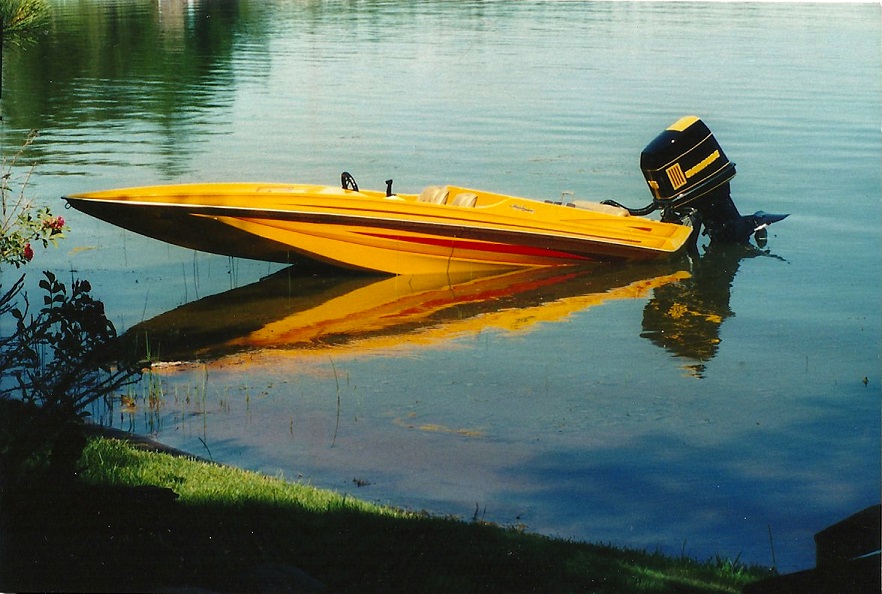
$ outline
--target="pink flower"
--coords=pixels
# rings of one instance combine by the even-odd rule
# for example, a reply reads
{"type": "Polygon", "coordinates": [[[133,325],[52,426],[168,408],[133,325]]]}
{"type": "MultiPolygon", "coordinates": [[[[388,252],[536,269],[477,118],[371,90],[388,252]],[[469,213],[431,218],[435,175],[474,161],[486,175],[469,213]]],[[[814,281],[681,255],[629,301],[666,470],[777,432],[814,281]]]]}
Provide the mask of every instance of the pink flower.
{"type": "Polygon", "coordinates": [[[62,216],[58,216],[50,219],[45,219],[43,222],[43,227],[49,229],[54,232],[61,232],[65,226],[65,222],[62,216]]]}
{"type": "Polygon", "coordinates": [[[34,255],[34,253],[30,243],[26,243],[24,247],[23,254],[24,259],[28,261],[31,261],[34,255]]]}

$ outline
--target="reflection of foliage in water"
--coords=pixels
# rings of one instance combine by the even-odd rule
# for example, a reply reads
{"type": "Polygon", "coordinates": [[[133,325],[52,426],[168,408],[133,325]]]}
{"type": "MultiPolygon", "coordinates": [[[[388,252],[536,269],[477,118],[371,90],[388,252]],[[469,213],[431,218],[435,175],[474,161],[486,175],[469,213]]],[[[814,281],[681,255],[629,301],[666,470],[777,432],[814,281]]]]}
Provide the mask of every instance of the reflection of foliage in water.
{"type": "Polygon", "coordinates": [[[183,3],[158,5],[152,2],[135,2],[123,9],[115,3],[80,3],[75,8],[53,5],[54,17],[47,27],[50,33],[26,48],[12,48],[7,57],[6,81],[9,92],[4,99],[4,118],[14,129],[38,126],[71,139],[67,151],[53,155],[52,167],[106,163],[130,165],[146,152],[158,151],[162,158],[161,167],[166,175],[179,175],[186,171],[187,162],[181,156],[190,152],[182,149],[200,141],[199,124],[204,117],[217,118],[216,108],[232,102],[234,86],[230,66],[235,41],[241,32],[244,8],[235,3],[202,2],[190,7],[183,3]],[[115,127],[135,114],[140,122],[138,136],[128,136],[116,146],[83,144],[83,130],[98,127],[115,127]]]}

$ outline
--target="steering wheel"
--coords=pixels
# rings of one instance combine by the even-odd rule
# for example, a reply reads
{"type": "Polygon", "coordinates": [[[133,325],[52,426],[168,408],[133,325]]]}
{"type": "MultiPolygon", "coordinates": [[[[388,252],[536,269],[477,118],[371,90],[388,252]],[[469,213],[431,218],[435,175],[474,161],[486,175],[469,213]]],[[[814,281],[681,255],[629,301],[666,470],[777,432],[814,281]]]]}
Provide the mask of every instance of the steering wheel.
{"type": "Polygon", "coordinates": [[[344,171],[341,175],[341,181],[342,189],[346,190],[359,191],[358,186],[353,176],[348,172],[344,171]]]}

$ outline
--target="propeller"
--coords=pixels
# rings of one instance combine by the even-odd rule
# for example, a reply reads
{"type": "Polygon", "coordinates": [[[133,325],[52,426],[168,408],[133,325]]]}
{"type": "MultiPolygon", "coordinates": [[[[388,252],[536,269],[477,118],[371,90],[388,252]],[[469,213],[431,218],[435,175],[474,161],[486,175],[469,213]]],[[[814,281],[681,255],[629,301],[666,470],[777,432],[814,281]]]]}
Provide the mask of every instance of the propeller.
{"type": "Polygon", "coordinates": [[[759,247],[763,248],[767,244],[768,234],[767,229],[769,225],[787,218],[790,214],[772,214],[762,211],[758,211],[751,215],[745,218],[751,219],[754,228],[753,237],[759,247]]]}

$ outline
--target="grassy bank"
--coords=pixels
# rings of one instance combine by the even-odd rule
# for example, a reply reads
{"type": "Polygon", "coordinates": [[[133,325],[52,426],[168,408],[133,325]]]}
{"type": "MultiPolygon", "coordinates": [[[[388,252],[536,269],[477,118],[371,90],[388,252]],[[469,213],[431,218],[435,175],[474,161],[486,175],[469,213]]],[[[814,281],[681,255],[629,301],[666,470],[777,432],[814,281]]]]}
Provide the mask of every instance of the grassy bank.
{"type": "Polygon", "coordinates": [[[192,459],[137,448],[125,441],[92,437],[81,459],[79,477],[66,485],[35,479],[4,493],[3,590],[124,591],[180,591],[180,586],[218,591],[255,592],[282,591],[383,592],[738,592],[745,583],[762,576],[759,571],[719,560],[701,562],[609,547],[558,540],[482,523],[434,517],[373,505],[336,493],[192,459]]]}

